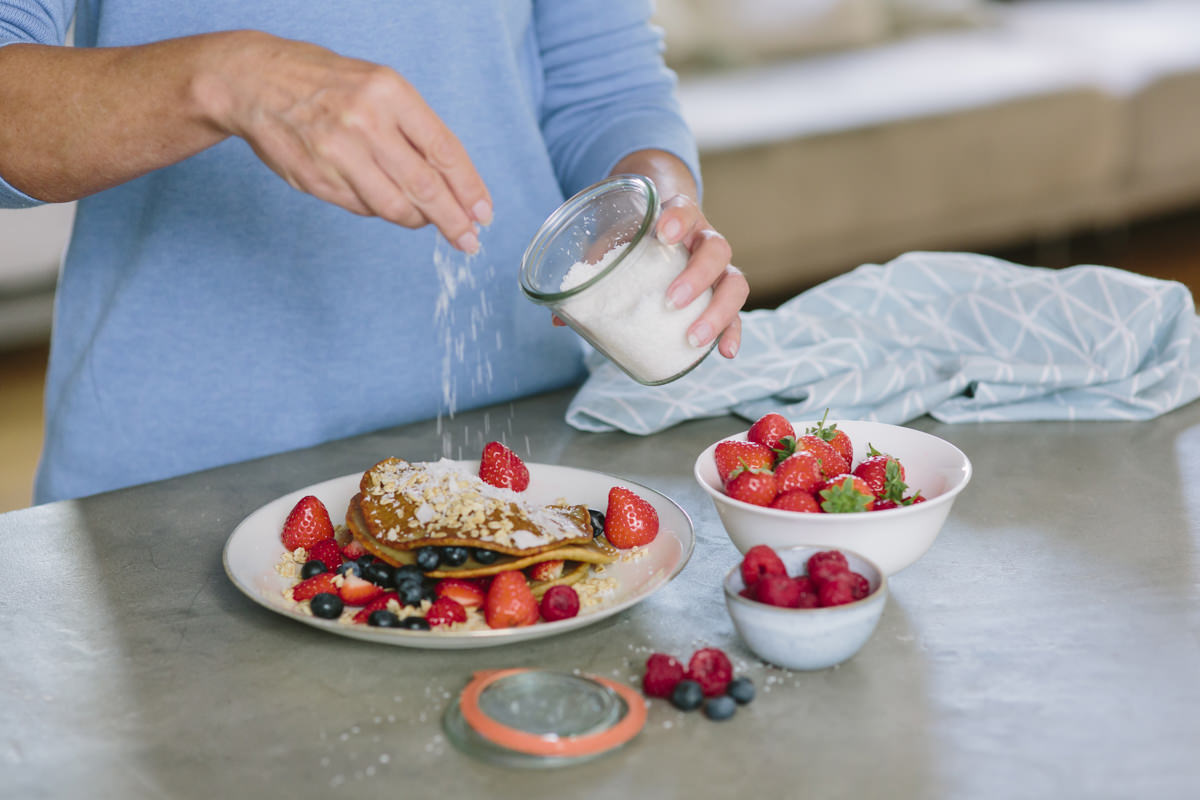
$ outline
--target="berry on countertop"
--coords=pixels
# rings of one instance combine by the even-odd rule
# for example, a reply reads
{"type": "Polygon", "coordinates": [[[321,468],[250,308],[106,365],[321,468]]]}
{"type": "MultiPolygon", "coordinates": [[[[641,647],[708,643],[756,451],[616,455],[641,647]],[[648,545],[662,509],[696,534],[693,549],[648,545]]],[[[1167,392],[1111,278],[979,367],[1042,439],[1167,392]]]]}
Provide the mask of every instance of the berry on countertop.
{"type": "Polygon", "coordinates": [[[341,614],[344,608],[344,604],[336,594],[326,592],[322,592],[313,596],[310,600],[310,610],[314,616],[325,619],[337,619],[341,614]]]}
{"type": "Polygon", "coordinates": [[[611,544],[619,549],[626,549],[649,544],[656,538],[659,528],[659,519],[654,506],[629,489],[621,486],[615,486],[609,489],[607,509],[605,515],[605,536],[611,544]]]}
{"type": "Polygon", "coordinates": [[[552,622],[577,616],[580,609],[580,602],[577,591],[569,586],[560,585],[552,587],[545,592],[540,603],[540,612],[543,619],[547,622],[552,622]]]}
{"type": "Polygon", "coordinates": [[[750,587],[767,575],[787,576],[786,567],[775,551],[769,545],[755,545],[746,552],[740,566],[741,575],[745,586],[750,587]]]}
{"type": "Polygon", "coordinates": [[[704,709],[704,713],[707,718],[714,721],[722,721],[731,718],[735,713],[737,709],[737,705],[734,699],[727,695],[722,695],[711,697],[705,702],[704,709]]]}
{"type": "Polygon", "coordinates": [[[504,628],[531,625],[537,622],[540,612],[536,601],[522,572],[514,570],[506,570],[495,575],[487,591],[484,607],[486,623],[492,628],[504,628]]]}
{"type": "Polygon", "coordinates": [[[757,443],[738,440],[726,440],[717,444],[714,451],[714,461],[723,484],[728,482],[730,476],[737,468],[758,469],[771,469],[774,465],[777,456],[770,448],[757,443]]]}
{"type": "Polygon", "coordinates": [[[653,653],[647,660],[642,686],[644,695],[651,697],[669,698],[675,688],[685,677],[685,670],[683,665],[671,655],[660,653],[653,653]]]}
{"type": "Polygon", "coordinates": [[[298,602],[310,599],[320,593],[338,593],[338,588],[334,581],[334,577],[331,573],[325,572],[299,582],[291,589],[292,599],[298,602]]]}
{"type": "Polygon", "coordinates": [[[700,707],[704,700],[704,693],[699,683],[693,680],[682,679],[677,681],[669,696],[670,702],[678,709],[685,712],[694,710],[700,707]]]}
{"type": "Polygon", "coordinates": [[[744,705],[749,703],[755,698],[755,688],[753,682],[747,677],[742,676],[732,679],[726,689],[727,695],[731,697],[740,705],[744,705]]]}
{"type": "Polygon", "coordinates": [[[689,679],[696,680],[701,686],[706,697],[714,697],[724,693],[733,673],[732,665],[726,654],[718,648],[703,648],[695,652],[690,659],[685,675],[689,679]]]}
{"type": "Polygon", "coordinates": [[[439,597],[426,612],[425,618],[433,628],[456,623],[466,622],[467,616],[465,608],[454,600],[448,597],[439,597]]]}
{"type": "Polygon", "coordinates": [[[752,425],[747,434],[748,440],[765,446],[773,451],[794,448],[795,438],[795,430],[789,420],[777,413],[768,413],[760,418],[752,425]],[[790,442],[783,441],[790,438],[790,442]]]}
{"type": "Polygon", "coordinates": [[[518,492],[524,491],[528,487],[530,478],[528,469],[518,455],[498,441],[491,441],[484,447],[479,468],[479,477],[486,483],[499,488],[508,488],[518,492]]]}
{"type": "Polygon", "coordinates": [[[281,535],[282,542],[289,551],[302,547],[309,548],[321,541],[334,536],[334,529],[328,511],[320,499],[311,494],[300,499],[290,512],[284,524],[281,535]]]}

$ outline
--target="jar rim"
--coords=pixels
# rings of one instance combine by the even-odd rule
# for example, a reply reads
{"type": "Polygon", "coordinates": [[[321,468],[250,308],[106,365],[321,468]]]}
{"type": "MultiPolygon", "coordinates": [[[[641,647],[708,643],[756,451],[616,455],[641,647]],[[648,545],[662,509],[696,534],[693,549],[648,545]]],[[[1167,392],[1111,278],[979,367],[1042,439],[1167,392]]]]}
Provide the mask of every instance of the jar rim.
{"type": "Polygon", "coordinates": [[[544,305],[552,305],[572,297],[596,284],[620,265],[625,258],[653,227],[660,213],[657,187],[648,176],[636,174],[620,174],[611,176],[580,191],[560,205],[547,219],[538,230],[522,257],[520,280],[522,290],[533,302],[544,305]],[[615,191],[623,191],[631,188],[639,189],[646,195],[647,205],[641,221],[627,248],[605,267],[587,280],[564,291],[546,292],[536,289],[531,282],[533,266],[539,264],[547,246],[575,217],[581,209],[598,198],[615,191]]]}

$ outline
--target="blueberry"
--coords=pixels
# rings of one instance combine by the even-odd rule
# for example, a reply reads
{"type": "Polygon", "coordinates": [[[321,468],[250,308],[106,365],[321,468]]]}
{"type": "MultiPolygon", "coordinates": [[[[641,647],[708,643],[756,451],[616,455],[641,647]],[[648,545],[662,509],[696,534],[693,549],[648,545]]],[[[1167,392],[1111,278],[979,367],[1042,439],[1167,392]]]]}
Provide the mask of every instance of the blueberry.
{"type": "Polygon", "coordinates": [[[439,548],[431,546],[418,548],[416,552],[416,564],[422,571],[427,572],[437,569],[441,562],[441,554],[439,548]]]}
{"type": "Polygon", "coordinates": [[[723,695],[711,698],[704,704],[704,712],[705,716],[714,721],[720,721],[728,719],[733,716],[736,711],[737,705],[733,698],[728,695],[723,695]]]}
{"type": "Polygon", "coordinates": [[[394,575],[394,581],[397,586],[403,581],[408,580],[413,580],[420,581],[424,578],[424,574],[423,570],[414,564],[406,564],[396,568],[394,575]]]}
{"type": "Polygon", "coordinates": [[[498,559],[500,554],[496,551],[479,548],[475,548],[472,554],[475,560],[482,565],[489,565],[493,563],[498,559]]]}
{"type": "Polygon", "coordinates": [[[377,560],[375,556],[368,553],[361,556],[356,560],[356,562],[360,568],[364,568],[377,560]]]}
{"type": "Polygon", "coordinates": [[[326,619],[334,619],[339,618],[343,610],[343,601],[335,594],[322,592],[315,595],[310,599],[310,608],[314,616],[326,619]]]}
{"type": "Polygon", "coordinates": [[[670,696],[671,703],[677,708],[684,711],[692,711],[700,706],[704,698],[702,687],[697,681],[685,679],[679,681],[675,686],[670,696]]]}
{"type": "Polygon", "coordinates": [[[755,698],[755,689],[754,685],[750,679],[746,677],[739,677],[732,680],[727,686],[726,693],[735,700],[738,704],[743,705],[750,703],[755,698]]]}
{"type": "Polygon", "coordinates": [[[350,574],[358,576],[362,574],[362,569],[356,561],[344,561],[338,568],[337,572],[344,576],[350,574]]]}
{"type": "Polygon", "coordinates": [[[593,509],[589,509],[589,514],[594,537],[598,537],[604,532],[605,516],[603,512],[593,509]]]}
{"type": "Polygon", "coordinates": [[[363,578],[378,586],[387,588],[394,585],[394,569],[384,561],[375,561],[363,567],[361,574],[363,578]]]}
{"type": "Polygon", "coordinates": [[[405,580],[396,584],[396,590],[398,594],[400,604],[404,606],[418,607],[424,595],[422,582],[411,580],[405,580]]]}
{"type": "Polygon", "coordinates": [[[437,599],[436,588],[437,580],[426,579],[421,582],[421,599],[432,602],[437,599]]]}
{"type": "Polygon", "coordinates": [[[372,612],[368,617],[368,625],[378,627],[400,627],[400,621],[396,614],[385,609],[379,609],[372,612]]]}
{"type": "Polygon", "coordinates": [[[458,567],[463,565],[468,560],[470,553],[466,547],[456,546],[449,546],[442,548],[440,556],[442,564],[448,567],[458,567]]]}
{"type": "Polygon", "coordinates": [[[316,559],[312,559],[305,562],[300,571],[301,578],[306,579],[310,578],[328,571],[327,565],[322,561],[316,559]]]}
{"type": "Polygon", "coordinates": [[[408,616],[400,622],[400,627],[410,630],[422,630],[426,631],[430,630],[430,624],[425,618],[418,616],[408,616]]]}

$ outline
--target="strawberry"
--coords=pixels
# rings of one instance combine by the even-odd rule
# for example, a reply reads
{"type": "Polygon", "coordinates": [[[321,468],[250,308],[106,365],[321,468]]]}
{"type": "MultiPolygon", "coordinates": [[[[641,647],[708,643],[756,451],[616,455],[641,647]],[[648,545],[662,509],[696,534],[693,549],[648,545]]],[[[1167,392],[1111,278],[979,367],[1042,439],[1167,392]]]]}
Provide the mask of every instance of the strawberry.
{"type": "Polygon", "coordinates": [[[763,578],[770,576],[787,576],[786,567],[776,552],[769,545],[755,545],[746,552],[740,565],[740,570],[745,586],[751,587],[763,578]]]}
{"type": "Polygon", "coordinates": [[[351,539],[345,546],[341,548],[341,554],[345,560],[354,561],[360,558],[368,552],[359,540],[355,539],[351,539]]]}
{"type": "Polygon", "coordinates": [[[902,499],[907,486],[904,482],[905,473],[903,467],[898,460],[877,450],[874,446],[869,444],[867,458],[854,468],[853,474],[863,479],[878,498],[888,498],[898,501],[902,499]]]}
{"type": "Polygon", "coordinates": [[[293,600],[298,601],[310,600],[315,594],[325,593],[337,594],[338,590],[331,573],[325,572],[304,580],[294,586],[291,591],[293,600]]]}
{"type": "Polygon", "coordinates": [[[811,494],[816,491],[824,480],[819,459],[811,451],[800,450],[780,462],[774,469],[780,493],[796,490],[801,490],[811,494]]]}
{"type": "Polygon", "coordinates": [[[769,506],[778,494],[776,477],[770,470],[736,470],[726,486],[726,493],[734,499],[755,505],[764,506],[769,506]]]}
{"type": "Polygon", "coordinates": [[[346,605],[357,606],[364,606],[384,593],[384,589],[352,573],[348,573],[343,578],[343,582],[337,590],[337,594],[346,605]]]}
{"type": "Polygon", "coordinates": [[[508,488],[518,492],[524,491],[528,487],[530,478],[528,469],[518,455],[497,441],[492,441],[487,444],[483,450],[479,468],[479,477],[486,483],[499,488],[508,488]]]}
{"type": "Polygon", "coordinates": [[[831,444],[836,451],[843,457],[846,463],[846,471],[853,465],[853,445],[847,434],[837,428],[836,424],[825,425],[829,412],[828,407],[820,422],[815,426],[806,429],[805,433],[816,436],[831,444]]]}
{"type": "Polygon", "coordinates": [[[454,600],[448,597],[439,597],[431,606],[424,617],[432,627],[447,625],[464,622],[468,619],[465,608],[454,600]]]}
{"type": "Polygon", "coordinates": [[[323,562],[330,572],[336,572],[343,560],[341,552],[334,538],[330,538],[318,542],[308,549],[308,559],[313,560],[318,560],[323,562]]]}
{"type": "Polygon", "coordinates": [[[806,434],[799,437],[797,444],[797,450],[806,450],[818,458],[821,464],[822,475],[826,478],[844,473],[849,471],[850,465],[840,453],[828,442],[814,434],[806,434]]]}
{"type": "Polygon", "coordinates": [[[647,660],[642,686],[644,694],[649,697],[669,698],[677,683],[684,678],[685,670],[682,664],[672,656],[661,653],[654,653],[647,660]]]}
{"type": "Polygon", "coordinates": [[[752,425],[747,434],[747,440],[763,445],[772,450],[779,450],[794,446],[795,438],[795,431],[791,423],[784,417],[777,413],[768,413],[760,418],[752,425]],[[790,443],[783,440],[790,439],[790,443]]]}
{"type": "Polygon", "coordinates": [[[438,598],[446,597],[453,600],[465,608],[475,608],[483,605],[485,598],[484,590],[479,584],[469,580],[453,578],[439,580],[435,586],[435,592],[438,598]]]}
{"type": "Polygon", "coordinates": [[[873,509],[875,497],[864,480],[848,473],[832,477],[818,493],[821,500],[821,507],[826,513],[847,513],[869,511],[873,509]]]}
{"type": "Polygon", "coordinates": [[[400,605],[398,592],[392,591],[380,595],[368,603],[354,615],[353,622],[360,624],[367,624],[368,619],[372,613],[378,610],[386,610],[389,601],[394,600],[400,605]]]}
{"type": "Polygon", "coordinates": [[[620,550],[648,544],[654,540],[659,530],[659,519],[656,511],[650,503],[625,487],[615,486],[609,490],[607,510],[605,514],[604,533],[609,542],[620,550]]]}
{"type": "Polygon", "coordinates": [[[531,566],[527,569],[527,573],[530,580],[545,582],[552,581],[562,576],[564,565],[564,561],[560,559],[556,559],[537,563],[531,566]]]}
{"type": "Polygon", "coordinates": [[[334,537],[334,529],[327,509],[317,497],[310,495],[300,499],[290,512],[284,524],[281,535],[282,542],[289,551],[302,547],[308,548],[323,540],[334,537]]]}
{"type": "Polygon", "coordinates": [[[560,585],[551,587],[543,596],[540,603],[540,612],[543,619],[548,622],[575,617],[580,609],[580,602],[577,591],[570,586],[560,585]]]}
{"type": "Polygon", "coordinates": [[[772,468],[775,462],[775,453],[765,446],[758,443],[735,440],[727,440],[718,443],[714,451],[714,460],[723,484],[727,482],[732,472],[740,467],[753,469],[760,468],[772,468]]]}
{"type": "Polygon", "coordinates": [[[800,489],[781,493],[770,503],[770,507],[778,509],[802,513],[819,513],[823,510],[814,495],[800,489]]]}
{"type": "Polygon", "coordinates": [[[706,697],[714,697],[724,693],[732,677],[733,669],[729,658],[718,648],[703,648],[695,652],[689,661],[685,677],[699,682],[706,697]]]}
{"type": "Polygon", "coordinates": [[[534,624],[539,619],[539,608],[523,574],[515,570],[507,570],[495,575],[488,590],[485,601],[485,618],[489,627],[495,628],[519,627],[534,624]]]}

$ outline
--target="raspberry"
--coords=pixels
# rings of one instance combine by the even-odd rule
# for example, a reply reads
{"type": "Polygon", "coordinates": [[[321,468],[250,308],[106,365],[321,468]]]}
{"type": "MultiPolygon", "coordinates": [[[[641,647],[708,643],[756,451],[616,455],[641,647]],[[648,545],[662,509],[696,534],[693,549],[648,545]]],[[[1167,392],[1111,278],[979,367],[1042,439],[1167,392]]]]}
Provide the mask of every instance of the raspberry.
{"type": "Polygon", "coordinates": [[[794,580],[785,576],[767,575],[758,581],[754,586],[754,599],[772,606],[791,608],[799,607],[801,596],[801,590],[794,580]]]}
{"type": "Polygon", "coordinates": [[[719,648],[705,648],[696,651],[689,661],[686,677],[699,683],[706,697],[714,697],[724,693],[732,677],[733,672],[730,660],[719,648]]]}
{"type": "Polygon", "coordinates": [[[543,619],[548,622],[574,617],[578,614],[580,607],[580,601],[577,593],[571,586],[557,585],[548,589],[543,596],[540,605],[540,612],[543,619]]]}
{"type": "Polygon", "coordinates": [[[798,608],[813,608],[818,607],[819,601],[816,584],[807,576],[799,576],[792,579],[799,589],[800,592],[798,608]]]}
{"type": "Polygon", "coordinates": [[[807,573],[810,579],[818,585],[829,580],[838,574],[847,572],[849,568],[845,556],[838,550],[826,550],[814,554],[807,560],[807,573]]]}
{"type": "Polygon", "coordinates": [[[643,691],[646,696],[668,698],[678,682],[684,678],[684,669],[681,663],[670,655],[656,653],[647,658],[646,669],[643,679],[643,691]]]}
{"type": "Polygon", "coordinates": [[[820,583],[817,592],[820,607],[836,606],[853,602],[855,599],[850,577],[838,576],[832,579],[820,583]]]}
{"type": "Polygon", "coordinates": [[[324,563],[330,572],[336,572],[343,560],[341,552],[334,538],[330,537],[315,544],[308,551],[309,560],[318,560],[324,563]]]}
{"type": "Polygon", "coordinates": [[[862,574],[851,571],[847,573],[847,579],[850,583],[852,593],[855,600],[859,600],[870,594],[870,585],[868,580],[862,574]]]}
{"type": "Polygon", "coordinates": [[[768,545],[756,545],[747,551],[741,564],[741,573],[744,583],[747,587],[751,586],[766,575],[786,576],[786,568],[776,553],[768,545]]]}

